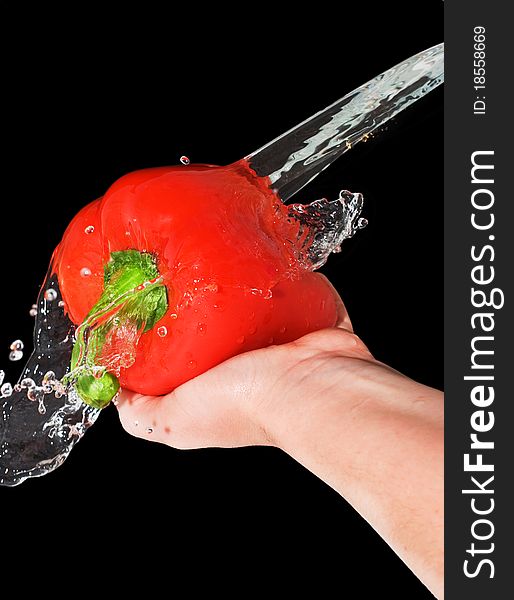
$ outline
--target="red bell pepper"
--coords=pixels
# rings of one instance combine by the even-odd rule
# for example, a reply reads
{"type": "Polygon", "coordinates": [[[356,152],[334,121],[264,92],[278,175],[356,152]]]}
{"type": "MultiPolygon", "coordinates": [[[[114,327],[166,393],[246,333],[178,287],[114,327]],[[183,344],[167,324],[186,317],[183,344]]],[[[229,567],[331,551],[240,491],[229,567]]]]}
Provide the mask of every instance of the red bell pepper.
{"type": "Polygon", "coordinates": [[[83,365],[86,347],[88,365],[105,366],[94,377],[92,369],[81,371],[75,386],[86,402],[98,407],[108,404],[120,386],[143,394],[162,395],[230,357],[250,350],[291,341],[309,332],[336,324],[337,306],[327,282],[313,274],[305,253],[309,232],[270,189],[267,179],[257,177],[244,161],[228,167],[195,166],[146,169],[126,175],[113,184],[104,196],[83,208],[71,222],[52,258],[68,317],[79,327],[71,367],[83,365]]]}

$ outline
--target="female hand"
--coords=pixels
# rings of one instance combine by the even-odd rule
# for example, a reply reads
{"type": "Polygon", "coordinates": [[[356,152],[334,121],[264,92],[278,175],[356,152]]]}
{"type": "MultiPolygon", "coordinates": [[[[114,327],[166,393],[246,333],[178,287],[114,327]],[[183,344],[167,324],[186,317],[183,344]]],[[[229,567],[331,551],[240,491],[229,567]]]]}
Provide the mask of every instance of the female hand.
{"type": "Polygon", "coordinates": [[[117,403],[121,421],[126,431],[138,437],[161,442],[180,449],[211,447],[232,447],[252,445],[268,445],[274,443],[267,421],[274,405],[277,401],[284,405],[284,395],[294,400],[302,391],[306,376],[319,368],[321,363],[342,357],[373,359],[364,345],[354,333],[347,311],[338,293],[322,274],[315,275],[324,279],[332,289],[338,305],[338,327],[312,333],[294,342],[248,352],[234,357],[187,382],[165,396],[153,397],[122,390],[117,403]]]}
{"type": "Polygon", "coordinates": [[[178,448],[227,447],[254,445],[273,445],[281,448],[335,489],[366,519],[436,596],[443,597],[443,407],[441,392],[415,382],[374,359],[362,341],[354,334],[344,305],[334,289],[339,305],[339,326],[309,334],[293,342],[241,354],[189,381],[162,398],[123,392],[118,405],[121,423],[129,433],[178,448]]]}

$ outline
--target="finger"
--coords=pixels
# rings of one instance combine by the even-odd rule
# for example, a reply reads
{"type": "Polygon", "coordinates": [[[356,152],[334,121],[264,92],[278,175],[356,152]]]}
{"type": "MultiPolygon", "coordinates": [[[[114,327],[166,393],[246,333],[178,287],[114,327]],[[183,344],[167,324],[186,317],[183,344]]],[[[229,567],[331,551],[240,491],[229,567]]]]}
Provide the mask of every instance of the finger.
{"type": "Polygon", "coordinates": [[[177,433],[188,426],[183,422],[191,420],[180,408],[174,392],[163,396],[148,396],[123,389],[118,398],[117,406],[121,423],[124,429],[130,434],[141,438],[164,443],[177,447],[179,442],[177,433]]]}
{"type": "Polygon", "coordinates": [[[321,273],[315,273],[315,275],[323,279],[325,283],[331,290],[333,294],[336,303],[337,315],[337,321],[335,326],[353,332],[353,327],[349,315],[342,299],[338,292],[327,277],[321,273]]]}
{"type": "Polygon", "coordinates": [[[124,390],[120,393],[117,406],[121,423],[125,430],[136,437],[166,444],[178,449],[187,449],[225,445],[222,440],[223,424],[219,422],[209,409],[212,401],[216,401],[215,395],[211,398],[206,398],[206,391],[193,380],[181,386],[169,394],[162,396],[148,396],[124,390]]]}

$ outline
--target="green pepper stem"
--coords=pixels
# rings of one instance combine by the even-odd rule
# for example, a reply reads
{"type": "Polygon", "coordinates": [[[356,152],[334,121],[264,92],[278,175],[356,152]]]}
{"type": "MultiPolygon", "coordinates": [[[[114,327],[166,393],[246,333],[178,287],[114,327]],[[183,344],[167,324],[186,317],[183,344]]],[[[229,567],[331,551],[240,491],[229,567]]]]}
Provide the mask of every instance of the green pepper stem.
{"type": "Polygon", "coordinates": [[[153,255],[135,250],[112,252],[111,259],[104,267],[104,289],[99,299],[77,330],[77,339],[72,354],[70,376],[80,397],[85,403],[97,408],[102,408],[109,404],[119,390],[120,385],[116,375],[112,372],[124,366],[119,356],[114,362],[111,356],[108,366],[102,363],[102,352],[109,336],[120,323],[142,333],[150,330],[166,313],[168,306],[166,289],[163,284],[153,255]]]}

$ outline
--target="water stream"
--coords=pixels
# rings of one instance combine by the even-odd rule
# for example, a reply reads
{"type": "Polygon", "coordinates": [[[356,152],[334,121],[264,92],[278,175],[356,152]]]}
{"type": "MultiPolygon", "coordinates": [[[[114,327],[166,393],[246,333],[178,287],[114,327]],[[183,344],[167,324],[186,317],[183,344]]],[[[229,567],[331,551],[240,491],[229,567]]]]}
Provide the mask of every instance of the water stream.
{"type": "Polygon", "coordinates": [[[40,291],[36,307],[37,312],[34,333],[34,348],[17,385],[4,389],[0,401],[1,410],[0,429],[0,484],[10,486],[17,485],[27,478],[46,474],[62,464],[76,443],[96,420],[100,411],[83,403],[71,387],[66,388],[59,383],[68,371],[74,342],[75,326],[65,314],[57,277],[49,273],[40,291]]]}

